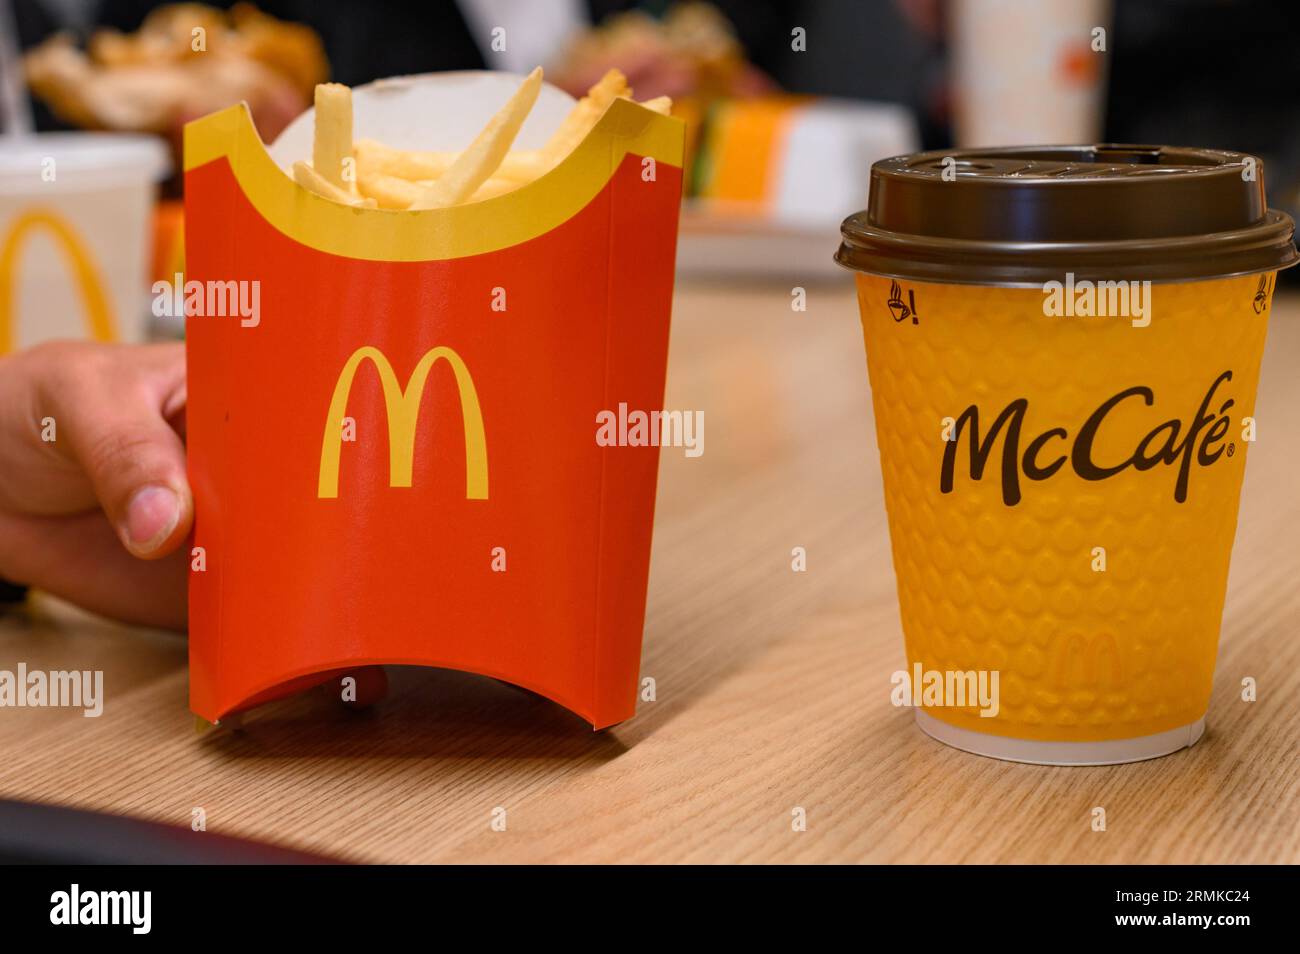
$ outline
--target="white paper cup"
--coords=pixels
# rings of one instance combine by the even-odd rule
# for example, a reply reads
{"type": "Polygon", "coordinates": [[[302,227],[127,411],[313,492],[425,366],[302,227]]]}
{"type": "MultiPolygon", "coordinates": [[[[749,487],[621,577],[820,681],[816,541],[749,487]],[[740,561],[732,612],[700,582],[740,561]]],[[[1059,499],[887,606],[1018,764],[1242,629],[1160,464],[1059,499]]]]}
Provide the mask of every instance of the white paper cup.
{"type": "Polygon", "coordinates": [[[138,341],[144,339],[149,319],[148,274],[155,183],[167,173],[170,161],[162,143],[152,137],[105,133],[53,133],[0,139],[0,354],[52,338],[73,337],[112,341],[138,341]]]}
{"type": "Polygon", "coordinates": [[[957,0],[952,9],[954,118],[958,145],[966,147],[1092,142],[1101,136],[1111,9],[1111,0],[957,0]]]}

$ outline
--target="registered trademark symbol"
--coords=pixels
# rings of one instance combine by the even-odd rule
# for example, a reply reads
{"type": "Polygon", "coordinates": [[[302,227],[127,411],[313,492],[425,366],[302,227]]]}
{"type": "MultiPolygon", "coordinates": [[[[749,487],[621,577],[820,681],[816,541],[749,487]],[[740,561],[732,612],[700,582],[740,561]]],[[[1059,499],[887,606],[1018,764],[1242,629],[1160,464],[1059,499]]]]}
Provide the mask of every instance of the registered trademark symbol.
{"type": "Polygon", "coordinates": [[[1229,443],[1226,449],[1228,457],[1232,457],[1235,452],[1235,443],[1229,443]]]}

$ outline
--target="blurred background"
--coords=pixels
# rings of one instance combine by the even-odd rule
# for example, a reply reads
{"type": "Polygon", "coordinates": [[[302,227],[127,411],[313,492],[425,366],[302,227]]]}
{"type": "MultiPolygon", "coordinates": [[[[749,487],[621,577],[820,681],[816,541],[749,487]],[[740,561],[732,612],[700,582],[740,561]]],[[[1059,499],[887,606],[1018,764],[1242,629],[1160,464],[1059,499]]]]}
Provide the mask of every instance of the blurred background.
{"type": "MultiPolygon", "coordinates": [[[[542,63],[548,80],[578,97],[610,66],[624,70],[639,100],[668,94],[688,128],[688,171],[679,267],[687,275],[788,274],[803,280],[838,279],[832,259],[841,218],[865,205],[870,163],[887,155],[953,146],[1098,141],[1192,145],[1247,151],[1264,158],[1271,204],[1295,214],[1300,201],[1300,123],[1292,100],[1300,70],[1300,18],[1285,0],[716,0],[712,3],[602,0],[427,0],[421,3],[266,0],[257,4],[159,4],[136,0],[0,0],[0,238],[14,259],[22,203],[33,188],[33,168],[51,154],[82,175],[65,207],[84,241],[61,239],[50,229],[33,229],[22,288],[0,275],[0,319],[0,350],[74,328],[8,329],[40,301],[60,315],[93,308],[94,290],[68,283],[65,258],[93,260],[114,301],[144,294],[145,279],[169,278],[183,267],[179,145],[184,122],[243,99],[268,143],[310,103],[314,84],[328,79],[352,85],[401,74],[486,68],[520,73],[542,63]],[[68,309],[51,308],[47,282],[67,286],[68,309]]],[[[159,332],[159,322],[143,313],[138,324],[121,317],[116,331],[128,339],[159,332]]]]}

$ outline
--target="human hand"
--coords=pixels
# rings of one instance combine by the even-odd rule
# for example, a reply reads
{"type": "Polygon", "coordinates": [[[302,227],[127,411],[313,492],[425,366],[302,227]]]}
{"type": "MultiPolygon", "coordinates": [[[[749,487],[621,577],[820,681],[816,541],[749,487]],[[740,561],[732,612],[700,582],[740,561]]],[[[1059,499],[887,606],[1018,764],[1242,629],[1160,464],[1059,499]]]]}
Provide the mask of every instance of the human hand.
{"type": "Polygon", "coordinates": [[[0,577],[42,589],[93,611],[125,621],[180,630],[186,627],[188,548],[181,547],[192,525],[193,503],[186,476],[184,413],[186,397],[184,348],[179,344],[133,346],[53,341],[0,359],[0,577]]]}

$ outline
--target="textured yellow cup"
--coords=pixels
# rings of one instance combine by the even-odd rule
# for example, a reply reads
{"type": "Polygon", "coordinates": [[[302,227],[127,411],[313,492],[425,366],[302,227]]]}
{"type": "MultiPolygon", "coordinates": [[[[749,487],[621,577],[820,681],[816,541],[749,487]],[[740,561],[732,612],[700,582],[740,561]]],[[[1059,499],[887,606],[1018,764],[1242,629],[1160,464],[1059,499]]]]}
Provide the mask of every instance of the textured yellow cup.
{"type": "Polygon", "coordinates": [[[1149,286],[1149,325],[1137,328],[1129,317],[1048,317],[1043,289],[919,283],[859,273],[857,282],[909,671],[998,671],[1000,695],[997,715],[983,718],[975,706],[919,708],[921,728],[944,741],[978,752],[1029,761],[1084,763],[1124,761],[1160,755],[1198,739],[1210,696],[1230,557],[1273,283],[1273,274],[1149,286]],[[1011,408],[988,448],[982,476],[972,474],[972,406],[983,442],[1004,410],[1011,408]]]}

